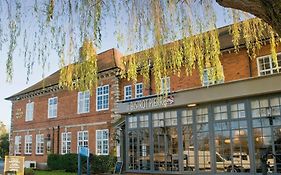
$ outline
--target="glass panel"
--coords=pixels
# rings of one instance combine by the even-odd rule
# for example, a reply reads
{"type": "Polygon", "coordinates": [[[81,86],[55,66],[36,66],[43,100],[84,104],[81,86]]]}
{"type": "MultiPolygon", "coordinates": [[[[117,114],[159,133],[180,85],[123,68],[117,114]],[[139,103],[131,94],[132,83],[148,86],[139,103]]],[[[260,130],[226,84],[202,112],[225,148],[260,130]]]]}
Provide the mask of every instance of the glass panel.
{"type": "Polygon", "coordinates": [[[153,126],[156,127],[163,127],[164,125],[164,113],[153,113],[152,118],[153,122],[153,126]]]}
{"type": "Polygon", "coordinates": [[[245,112],[245,108],[244,103],[240,103],[236,104],[232,104],[231,107],[231,118],[233,119],[244,118],[246,117],[245,112]]]}
{"type": "Polygon", "coordinates": [[[140,132],[139,145],[139,152],[140,170],[150,170],[150,149],[149,134],[149,130],[147,129],[143,129],[138,132],[140,132]]]}
{"type": "Polygon", "coordinates": [[[182,135],[183,141],[182,145],[183,147],[183,165],[184,171],[194,171],[195,169],[195,164],[194,149],[194,145],[193,134],[194,134],[192,130],[192,125],[185,125],[187,126],[183,126],[183,131],[182,135]]]}
{"type": "Polygon", "coordinates": [[[157,171],[166,171],[167,167],[166,161],[165,158],[165,143],[164,138],[165,140],[165,135],[163,129],[165,128],[154,128],[154,162],[154,169],[157,171]]]}
{"type": "Polygon", "coordinates": [[[148,115],[141,115],[143,116],[139,116],[139,121],[140,119],[139,124],[141,128],[146,127],[150,126],[149,125],[148,120],[148,115]]]}
{"type": "Polygon", "coordinates": [[[220,123],[216,123],[215,126],[214,131],[215,129],[215,138],[216,156],[216,168],[217,172],[224,172],[229,171],[231,170],[232,162],[230,161],[231,155],[231,149],[230,132],[230,128],[228,122],[222,122],[220,123]]]}
{"type": "Polygon", "coordinates": [[[192,110],[183,110],[181,114],[182,116],[182,124],[184,125],[188,124],[192,124],[193,123],[192,114],[192,110]]]}
{"type": "Polygon", "coordinates": [[[214,119],[217,120],[223,120],[227,119],[227,106],[225,105],[221,105],[223,106],[218,106],[214,107],[214,119]]]}
{"type": "Polygon", "coordinates": [[[129,147],[128,154],[129,158],[128,163],[129,163],[128,168],[131,170],[137,170],[138,168],[138,163],[137,146],[137,133],[135,131],[132,131],[128,132],[128,139],[129,147]]]}
{"type": "Polygon", "coordinates": [[[166,157],[167,163],[167,167],[168,171],[179,171],[179,167],[178,154],[178,139],[177,128],[173,127],[169,127],[171,128],[167,128],[167,145],[168,149],[166,157]]]}

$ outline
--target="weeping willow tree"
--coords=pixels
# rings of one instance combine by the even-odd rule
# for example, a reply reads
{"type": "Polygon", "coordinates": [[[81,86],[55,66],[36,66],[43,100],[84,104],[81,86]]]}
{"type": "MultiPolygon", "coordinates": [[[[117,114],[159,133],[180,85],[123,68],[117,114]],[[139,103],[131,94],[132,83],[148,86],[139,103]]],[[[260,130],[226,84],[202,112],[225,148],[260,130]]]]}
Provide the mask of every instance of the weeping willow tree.
{"type": "Polygon", "coordinates": [[[60,85],[72,89],[86,90],[95,87],[98,82],[98,71],[96,53],[102,42],[102,32],[110,21],[114,27],[114,33],[118,43],[126,47],[128,54],[147,49],[139,54],[132,54],[123,58],[124,69],[120,71],[121,75],[129,80],[136,81],[138,72],[143,76],[144,82],[148,82],[150,68],[152,70],[157,92],[160,92],[161,78],[173,74],[181,76],[184,71],[186,75],[191,75],[194,69],[198,69],[202,80],[203,68],[212,68],[211,78],[216,79],[223,79],[223,72],[220,60],[221,54],[217,22],[224,20],[232,24],[229,29],[235,51],[238,52],[241,41],[244,40],[248,55],[254,59],[262,45],[268,42],[270,43],[273,62],[277,65],[276,47],[280,41],[279,36],[281,32],[281,1],[255,0],[155,0],[46,0],[25,1],[21,0],[0,0],[0,49],[7,48],[6,63],[7,81],[11,81],[13,76],[13,63],[16,58],[14,50],[18,49],[25,66],[28,80],[36,61],[45,69],[50,63],[50,56],[55,52],[58,56],[61,68],[60,85]]]}

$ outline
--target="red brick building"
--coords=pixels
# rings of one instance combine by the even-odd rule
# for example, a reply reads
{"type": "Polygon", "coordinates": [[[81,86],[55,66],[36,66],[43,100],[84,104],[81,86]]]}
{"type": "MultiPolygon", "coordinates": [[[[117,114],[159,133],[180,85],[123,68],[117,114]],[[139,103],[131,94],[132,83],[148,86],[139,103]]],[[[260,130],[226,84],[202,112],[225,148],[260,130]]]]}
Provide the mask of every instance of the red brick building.
{"type": "Polygon", "coordinates": [[[261,174],[263,170],[273,173],[281,174],[281,74],[277,72],[281,70],[281,48],[277,48],[279,66],[273,65],[269,43],[263,46],[259,51],[256,59],[249,59],[244,43],[241,43],[239,52],[235,53],[227,28],[220,28],[221,62],[223,67],[224,79],[219,81],[212,81],[207,74],[209,69],[205,69],[202,82],[197,70],[193,71],[192,76],[185,76],[184,70],[180,77],[173,75],[162,78],[167,80],[168,96],[156,96],[153,76],[147,87],[143,89],[143,96],[139,97],[137,90],[137,85],[143,81],[140,75],[136,85],[126,80],[121,80],[121,93],[117,108],[122,117],[116,125],[120,138],[118,147],[121,153],[120,158],[124,163],[124,171],[130,174],[228,174],[232,172],[247,174],[261,174]]]}
{"type": "MultiPolygon", "coordinates": [[[[113,153],[112,149],[117,145],[116,151],[118,159],[124,162],[123,170],[128,173],[179,174],[193,173],[198,174],[210,174],[237,172],[259,174],[263,166],[260,157],[266,153],[268,160],[269,171],[276,173],[281,172],[281,123],[281,75],[277,70],[281,71],[281,54],[278,54],[279,68],[273,64],[270,54],[270,46],[266,45],[261,48],[256,59],[250,59],[242,42],[238,53],[234,53],[234,48],[227,28],[220,28],[221,60],[225,79],[216,82],[209,79],[206,68],[202,82],[197,70],[193,71],[192,76],[186,76],[183,72],[180,77],[173,75],[165,78],[167,82],[169,92],[168,96],[159,97],[155,93],[154,80],[151,76],[150,82],[146,87],[142,82],[141,75],[136,83],[129,82],[118,75],[120,67],[121,54],[114,49],[98,54],[98,63],[100,80],[98,89],[100,93],[94,92],[92,97],[85,92],[71,92],[58,88],[58,72],[46,78],[44,83],[40,82],[8,98],[13,103],[12,112],[11,141],[10,154],[25,155],[27,160],[45,163],[48,153],[77,153],[77,145],[88,146],[91,152],[97,154],[109,154],[113,153]],[[113,139],[113,125],[117,132],[113,139]]],[[[277,52],[281,51],[280,46],[277,52]]]]}
{"type": "Polygon", "coordinates": [[[37,167],[46,165],[47,159],[47,154],[52,153],[58,154],[73,153],[77,153],[78,146],[88,146],[92,153],[100,155],[107,155],[111,153],[113,147],[111,127],[114,116],[115,103],[119,98],[119,83],[116,76],[120,66],[120,60],[121,54],[115,49],[111,49],[97,55],[99,72],[99,83],[97,88],[93,93],[92,97],[89,91],[81,92],[64,90],[58,87],[59,77],[59,70],[43,80],[28,88],[6,99],[13,101],[12,102],[11,139],[10,154],[25,156],[25,160],[37,163],[37,167]]]}

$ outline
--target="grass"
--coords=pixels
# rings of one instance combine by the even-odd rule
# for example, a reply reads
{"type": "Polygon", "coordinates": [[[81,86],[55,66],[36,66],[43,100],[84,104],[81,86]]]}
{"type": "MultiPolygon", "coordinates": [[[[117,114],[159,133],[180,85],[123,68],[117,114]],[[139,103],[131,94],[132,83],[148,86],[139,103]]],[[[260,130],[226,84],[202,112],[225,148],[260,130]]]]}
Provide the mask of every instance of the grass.
{"type": "Polygon", "coordinates": [[[61,171],[63,170],[50,171],[36,170],[35,173],[35,175],[76,175],[76,173],[72,173],[61,171]]]}

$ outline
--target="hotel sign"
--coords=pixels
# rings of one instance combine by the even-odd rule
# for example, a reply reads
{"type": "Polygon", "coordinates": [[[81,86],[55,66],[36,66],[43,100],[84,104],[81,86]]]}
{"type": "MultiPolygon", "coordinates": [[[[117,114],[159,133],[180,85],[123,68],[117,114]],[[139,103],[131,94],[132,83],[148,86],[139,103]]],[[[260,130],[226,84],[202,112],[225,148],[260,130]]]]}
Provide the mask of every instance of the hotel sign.
{"type": "Polygon", "coordinates": [[[16,172],[17,175],[24,175],[24,157],[20,156],[5,156],[4,173],[5,174],[11,172],[16,172]]]}
{"type": "Polygon", "coordinates": [[[128,111],[134,111],[150,109],[156,108],[165,107],[168,105],[170,105],[174,104],[174,96],[160,96],[158,97],[146,99],[135,101],[129,102],[128,107],[128,111]]]}

